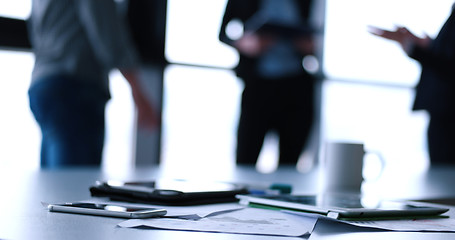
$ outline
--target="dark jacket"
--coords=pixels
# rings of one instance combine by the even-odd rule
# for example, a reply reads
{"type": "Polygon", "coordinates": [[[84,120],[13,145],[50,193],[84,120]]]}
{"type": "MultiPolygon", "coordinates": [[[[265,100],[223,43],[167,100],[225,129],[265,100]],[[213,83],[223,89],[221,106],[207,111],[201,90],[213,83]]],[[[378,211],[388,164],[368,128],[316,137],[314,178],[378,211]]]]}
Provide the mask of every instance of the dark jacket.
{"type": "Polygon", "coordinates": [[[426,49],[415,47],[410,56],[420,62],[422,69],[421,77],[416,89],[416,95],[413,110],[426,109],[431,114],[444,114],[448,113],[455,114],[455,16],[453,11],[432,43],[430,48],[426,49]]]}
{"type": "MultiPolygon", "coordinates": [[[[229,38],[226,34],[226,27],[229,22],[234,19],[237,19],[244,23],[257,12],[260,7],[261,0],[229,0],[226,7],[225,12],[220,30],[219,37],[220,41],[232,46],[233,40],[229,38]]],[[[249,77],[253,77],[259,74],[254,70],[256,65],[257,59],[253,58],[240,54],[239,62],[235,70],[238,76],[242,78],[249,77]]],[[[301,17],[305,24],[309,19],[310,12],[311,6],[311,0],[298,0],[297,3],[298,3],[301,17]]],[[[301,71],[304,71],[303,67],[301,71]]]]}

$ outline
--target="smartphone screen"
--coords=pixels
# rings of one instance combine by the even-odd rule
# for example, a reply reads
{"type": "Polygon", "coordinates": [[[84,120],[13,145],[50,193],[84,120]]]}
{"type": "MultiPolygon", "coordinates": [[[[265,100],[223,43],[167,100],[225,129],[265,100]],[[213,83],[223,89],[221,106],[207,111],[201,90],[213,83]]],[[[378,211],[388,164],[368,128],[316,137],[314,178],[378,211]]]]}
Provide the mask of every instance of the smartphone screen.
{"type": "Polygon", "coordinates": [[[83,208],[92,209],[96,209],[110,211],[127,212],[131,212],[144,211],[149,209],[151,208],[149,208],[129,207],[125,206],[106,204],[88,203],[70,203],[66,204],[62,204],[62,206],[70,207],[83,208]]]}
{"type": "Polygon", "coordinates": [[[118,217],[131,218],[146,218],[163,216],[168,212],[164,209],[158,208],[136,207],[126,206],[112,204],[90,203],[80,202],[75,203],[55,204],[50,204],[48,207],[49,211],[60,212],[74,213],[95,215],[104,216],[118,217]]]}

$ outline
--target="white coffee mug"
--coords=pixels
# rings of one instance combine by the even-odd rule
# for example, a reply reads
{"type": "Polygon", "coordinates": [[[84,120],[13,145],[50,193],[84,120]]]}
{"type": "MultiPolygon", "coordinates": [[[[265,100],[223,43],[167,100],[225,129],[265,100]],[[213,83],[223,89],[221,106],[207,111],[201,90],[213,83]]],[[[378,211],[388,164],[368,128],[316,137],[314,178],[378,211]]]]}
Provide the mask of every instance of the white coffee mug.
{"type": "MultiPolygon", "coordinates": [[[[360,193],[362,184],[364,179],[363,174],[364,158],[366,153],[364,149],[364,144],[359,143],[331,142],[325,143],[322,159],[322,172],[321,170],[322,190],[323,193],[341,193],[345,192],[354,193],[360,193]]],[[[384,166],[384,162],[380,154],[374,153],[377,154],[382,166],[381,173],[384,166]]]]}

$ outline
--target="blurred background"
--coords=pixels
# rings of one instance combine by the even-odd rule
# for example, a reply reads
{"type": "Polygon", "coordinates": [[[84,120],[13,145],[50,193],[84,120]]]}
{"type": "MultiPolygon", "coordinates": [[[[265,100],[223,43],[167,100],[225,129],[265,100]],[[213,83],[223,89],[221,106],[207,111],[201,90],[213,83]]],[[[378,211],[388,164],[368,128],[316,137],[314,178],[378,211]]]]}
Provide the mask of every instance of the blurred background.
{"type": "MultiPolygon", "coordinates": [[[[398,45],[373,36],[367,31],[369,25],[391,28],[397,25],[404,25],[418,35],[427,34],[434,37],[450,13],[453,0],[326,0],[320,10],[325,25],[322,58],[318,66],[325,77],[320,89],[320,122],[317,142],[338,141],[363,142],[367,151],[381,152],[387,167],[401,169],[411,166],[413,171],[423,171],[428,165],[425,135],[428,119],[426,112],[411,112],[414,95],[413,88],[418,81],[420,70],[419,65],[404,54],[398,45]]],[[[218,41],[218,32],[226,0],[167,0],[165,58],[170,64],[164,69],[163,86],[163,125],[161,137],[161,163],[186,168],[226,167],[234,165],[235,140],[242,83],[231,70],[237,64],[238,58],[236,51],[218,41]]],[[[29,109],[27,93],[34,59],[30,52],[22,51],[0,50],[0,167],[11,166],[34,169],[39,169],[40,131],[29,109]]],[[[117,171],[130,167],[135,155],[135,140],[134,107],[128,85],[117,71],[111,73],[112,98],[107,107],[107,132],[103,166],[107,170],[117,171]]],[[[0,0],[0,16],[23,19],[27,19],[31,6],[30,0],[0,0]]],[[[267,139],[257,168],[263,172],[271,172],[276,167],[277,151],[274,137],[267,139]]]]}

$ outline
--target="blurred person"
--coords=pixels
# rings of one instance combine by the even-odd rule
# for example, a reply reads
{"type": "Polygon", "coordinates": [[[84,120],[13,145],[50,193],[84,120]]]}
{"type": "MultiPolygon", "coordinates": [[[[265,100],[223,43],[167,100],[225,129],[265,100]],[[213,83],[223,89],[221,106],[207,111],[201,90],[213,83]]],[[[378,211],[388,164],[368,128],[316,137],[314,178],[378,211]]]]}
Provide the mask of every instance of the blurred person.
{"type": "Polygon", "coordinates": [[[426,110],[430,116],[430,120],[427,132],[428,147],[431,164],[455,164],[455,155],[453,151],[453,146],[455,146],[455,16],[453,10],[435,39],[431,39],[429,36],[419,37],[409,31],[406,27],[400,26],[393,30],[387,30],[371,26],[369,31],[374,35],[397,42],[408,56],[418,61],[422,68],[420,79],[416,87],[416,94],[413,107],[413,110],[426,110]]]}
{"type": "Polygon", "coordinates": [[[31,14],[28,20],[29,32],[35,61],[29,93],[30,107],[40,127],[42,133],[41,154],[41,168],[56,168],[69,166],[86,165],[100,166],[103,152],[105,129],[105,106],[110,97],[109,88],[109,72],[117,67],[130,84],[133,97],[138,110],[138,120],[139,124],[151,129],[156,128],[158,121],[157,114],[141,91],[138,80],[139,57],[128,31],[126,24],[118,13],[116,3],[112,0],[33,0],[31,14]]]}
{"type": "Polygon", "coordinates": [[[219,40],[237,49],[240,56],[239,62],[235,70],[237,76],[243,80],[244,88],[242,95],[240,119],[238,125],[236,157],[237,164],[255,164],[263,145],[265,135],[270,132],[276,132],[279,137],[279,164],[296,164],[308,141],[313,124],[314,116],[314,86],[316,78],[302,67],[302,60],[305,56],[313,54],[315,46],[312,33],[305,33],[288,36],[289,33],[255,31],[247,27],[252,21],[264,19],[281,25],[309,27],[310,10],[312,6],[312,0],[228,0],[219,33],[219,40]],[[244,30],[242,35],[236,38],[228,33],[230,25],[240,23],[244,30]]]}

